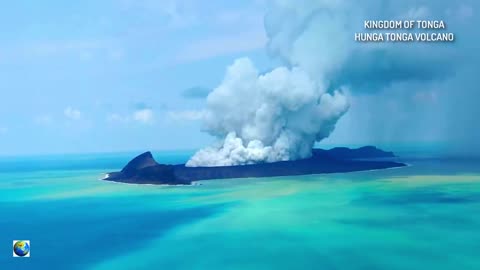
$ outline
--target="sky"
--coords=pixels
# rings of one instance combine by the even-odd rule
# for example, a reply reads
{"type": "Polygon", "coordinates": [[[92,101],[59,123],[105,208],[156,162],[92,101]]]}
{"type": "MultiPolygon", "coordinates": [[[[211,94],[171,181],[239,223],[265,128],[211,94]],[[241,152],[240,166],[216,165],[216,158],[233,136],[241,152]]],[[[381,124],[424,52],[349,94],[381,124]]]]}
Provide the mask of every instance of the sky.
{"type": "MultiPolygon", "coordinates": [[[[201,113],[208,93],[222,82],[226,67],[241,57],[249,57],[260,71],[269,71],[283,61],[280,57],[272,57],[268,46],[272,44],[264,24],[264,16],[270,11],[268,1],[254,0],[247,1],[139,0],[31,1],[2,1],[0,12],[0,155],[12,155],[159,150],[198,149],[214,141],[213,137],[202,131],[201,113]]],[[[352,53],[353,57],[346,57],[341,68],[331,74],[333,83],[348,85],[351,107],[324,144],[376,144],[430,142],[450,143],[464,148],[466,142],[475,143],[474,149],[480,148],[476,139],[480,134],[478,121],[471,117],[478,113],[478,76],[475,71],[479,61],[477,28],[479,4],[475,1],[404,1],[396,7],[394,3],[386,7],[373,0],[365,2],[363,8],[385,9],[390,18],[408,12],[412,15],[448,19],[458,38],[454,44],[439,45],[432,50],[412,51],[399,46],[378,49],[373,53],[352,53]]]]}
{"type": "Polygon", "coordinates": [[[123,151],[146,149],[194,149],[211,140],[209,136],[200,132],[200,123],[187,120],[195,116],[195,110],[201,107],[205,93],[191,94],[197,90],[209,90],[219,83],[227,65],[240,55],[247,54],[266,67],[265,38],[261,3],[243,1],[241,6],[220,1],[91,1],[4,1],[0,10],[0,144],[0,154],[12,154],[123,151]]]}

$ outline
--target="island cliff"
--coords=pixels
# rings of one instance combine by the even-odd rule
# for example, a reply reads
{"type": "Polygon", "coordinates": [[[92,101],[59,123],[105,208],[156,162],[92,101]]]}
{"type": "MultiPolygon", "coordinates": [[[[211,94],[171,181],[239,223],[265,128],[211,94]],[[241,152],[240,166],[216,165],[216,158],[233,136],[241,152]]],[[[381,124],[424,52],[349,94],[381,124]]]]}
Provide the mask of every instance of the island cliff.
{"type": "Polygon", "coordinates": [[[208,167],[187,167],[183,164],[175,165],[167,165],[157,163],[150,152],[146,152],[134,158],[119,172],[108,173],[104,180],[128,183],[145,184],[159,184],[182,185],[190,184],[194,181],[231,178],[264,177],[316,174],[360,171],[376,169],[381,169],[406,166],[405,164],[393,161],[379,160],[379,158],[391,158],[396,156],[391,152],[386,152],[372,146],[367,146],[356,149],[343,148],[334,148],[329,150],[317,149],[312,149],[312,156],[306,159],[236,166],[208,167]]]}

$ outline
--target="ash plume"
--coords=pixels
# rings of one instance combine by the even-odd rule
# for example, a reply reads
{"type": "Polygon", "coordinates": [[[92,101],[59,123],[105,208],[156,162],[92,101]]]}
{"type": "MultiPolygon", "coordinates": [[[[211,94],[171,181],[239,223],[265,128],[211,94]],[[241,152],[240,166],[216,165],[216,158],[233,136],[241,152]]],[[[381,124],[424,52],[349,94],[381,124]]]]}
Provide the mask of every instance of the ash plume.
{"type": "Polygon", "coordinates": [[[428,137],[437,140],[447,140],[452,147],[455,143],[462,149],[478,151],[478,125],[471,125],[472,117],[476,111],[478,76],[472,75],[478,62],[478,51],[473,44],[478,44],[477,12],[479,7],[477,2],[471,1],[461,4],[447,0],[417,2],[413,0],[398,1],[372,0],[363,1],[329,0],[271,0],[265,16],[264,25],[268,41],[266,49],[271,57],[282,64],[268,73],[259,73],[250,59],[237,59],[227,70],[222,83],[209,94],[204,118],[205,130],[219,139],[216,144],[198,151],[188,162],[186,166],[211,166],[234,165],[297,159],[310,156],[313,145],[329,136],[343,115],[348,114],[337,129],[336,136],[375,143],[377,137],[383,134],[392,134],[388,141],[407,139],[412,141],[428,137]],[[363,20],[388,18],[399,20],[445,18],[448,22],[448,31],[455,31],[461,39],[451,44],[432,43],[358,44],[352,39],[355,32],[363,32],[363,20]],[[417,99],[427,93],[435,99],[417,99]],[[405,108],[405,113],[398,113],[397,108],[405,108]],[[423,112],[418,111],[420,102],[423,112]],[[347,122],[350,128],[344,128],[347,122]]]}
{"type": "Polygon", "coordinates": [[[340,67],[349,51],[345,48],[347,41],[335,33],[342,32],[342,24],[335,23],[340,17],[324,16],[328,13],[318,13],[318,9],[327,12],[336,6],[324,1],[312,2],[310,6],[299,7],[295,1],[280,1],[273,4],[265,19],[265,27],[269,40],[268,49],[272,56],[282,59],[286,65],[278,67],[267,73],[260,74],[250,59],[246,58],[237,59],[227,70],[223,82],[208,95],[205,117],[205,131],[219,138],[217,144],[200,150],[187,162],[187,166],[218,166],[235,165],[292,160],[309,157],[314,143],[328,137],[334,129],[337,122],[350,107],[343,88],[329,89],[328,74],[340,67]]]}

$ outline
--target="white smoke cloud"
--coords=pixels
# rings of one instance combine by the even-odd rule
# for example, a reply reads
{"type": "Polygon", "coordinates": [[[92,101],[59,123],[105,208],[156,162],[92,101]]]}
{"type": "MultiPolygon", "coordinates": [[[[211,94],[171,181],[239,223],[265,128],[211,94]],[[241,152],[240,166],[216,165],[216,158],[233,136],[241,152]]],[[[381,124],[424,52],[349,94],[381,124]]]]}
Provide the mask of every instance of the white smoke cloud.
{"type": "MultiPolygon", "coordinates": [[[[471,45],[478,40],[477,29],[473,28],[476,7],[462,5],[458,9],[458,3],[446,0],[426,1],[419,7],[415,0],[396,1],[375,0],[357,1],[335,0],[271,0],[264,19],[268,53],[283,65],[265,74],[260,74],[249,59],[239,59],[228,68],[223,82],[209,94],[204,119],[207,132],[219,138],[217,144],[199,151],[188,161],[187,166],[209,166],[236,165],[294,159],[308,157],[315,142],[326,138],[335,128],[336,123],[349,108],[349,103],[342,89],[348,88],[352,98],[352,106],[359,107],[360,100],[370,100],[361,111],[355,110],[354,122],[361,123],[354,133],[363,132],[371,122],[376,122],[372,131],[379,135],[387,129],[399,139],[399,131],[412,133],[411,129],[405,128],[404,121],[392,121],[393,117],[403,117],[399,115],[383,114],[382,105],[391,103],[397,106],[417,91],[425,92],[425,87],[450,78],[463,62],[470,61],[473,68],[478,54],[471,45]],[[454,44],[416,44],[356,43],[353,37],[355,32],[365,32],[362,21],[378,19],[442,19],[446,13],[450,31],[456,31],[461,38],[454,44]],[[388,93],[400,86],[404,86],[398,99],[393,99],[388,93]],[[377,121],[364,119],[374,111],[377,121]],[[384,99],[376,99],[376,95],[368,95],[383,92],[384,99]],[[465,16],[455,16],[460,9],[465,16]],[[468,19],[470,28],[465,28],[468,19]]],[[[441,96],[433,92],[427,96],[417,95],[418,99],[435,101],[436,105],[442,103],[441,96]]],[[[449,88],[462,92],[458,86],[469,84],[469,80],[463,78],[456,81],[458,85],[449,88]]],[[[467,107],[465,116],[472,115],[472,106],[467,107]]],[[[469,144],[477,141],[475,136],[470,136],[469,144]]],[[[474,131],[461,134],[479,134],[474,131]]],[[[458,108],[447,101],[449,107],[458,108]]],[[[471,89],[478,83],[471,83],[471,89]]],[[[417,116],[410,119],[421,119],[417,116]]]]}
{"type": "Polygon", "coordinates": [[[349,8],[340,1],[308,1],[302,6],[296,1],[274,1],[265,19],[265,28],[269,40],[267,48],[272,55],[284,61],[285,65],[261,75],[249,58],[237,59],[227,70],[223,82],[207,96],[207,107],[204,118],[206,131],[220,139],[217,144],[200,150],[187,162],[187,166],[218,166],[235,165],[292,160],[309,157],[314,143],[328,137],[335,127],[336,123],[349,108],[348,100],[341,89],[330,90],[328,76],[342,65],[349,53],[349,37],[338,35],[349,26],[341,22],[346,12],[333,13],[329,11],[349,8]]]}
{"type": "Polygon", "coordinates": [[[333,131],[336,121],[348,110],[348,103],[346,97],[338,91],[332,94],[327,93],[323,85],[313,80],[301,69],[296,67],[291,69],[284,67],[279,67],[268,73],[261,75],[248,58],[237,59],[228,69],[222,84],[214,90],[207,98],[207,110],[205,114],[205,122],[207,131],[212,134],[225,139],[217,145],[200,150],[188,161],[187,166],[215,166],[236,165],[297,159],[309,157],[314,143],[328,136],[333,131]]]}

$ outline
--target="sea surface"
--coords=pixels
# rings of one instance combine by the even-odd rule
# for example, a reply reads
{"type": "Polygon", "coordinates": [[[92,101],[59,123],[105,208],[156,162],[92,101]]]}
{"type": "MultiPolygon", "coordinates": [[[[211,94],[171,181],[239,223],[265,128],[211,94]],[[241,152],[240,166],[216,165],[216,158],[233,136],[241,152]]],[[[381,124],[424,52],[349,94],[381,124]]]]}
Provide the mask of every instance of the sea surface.
{"type": "MultiPolygon", "coordinates": [[[[193,186],[160,186],[123,184],[98,180],[107,172],[118,170],[137,153],[69,155],[0,158],[0,270],[29,269],[87,269],[91,270],[154,269],[306,269],[437,269],[480,269],[480,160],[416,155],[410,153],[401,159],[411,165],[404,168],[340,174],[203,181],[193,186]],[[13,258],[11,242],[16,239],[31,240],[31,258],[13,258]]],[[[187,152],[158,152],[153,155],[161,163],[183,163],[191,153],[187,152]]]]}

